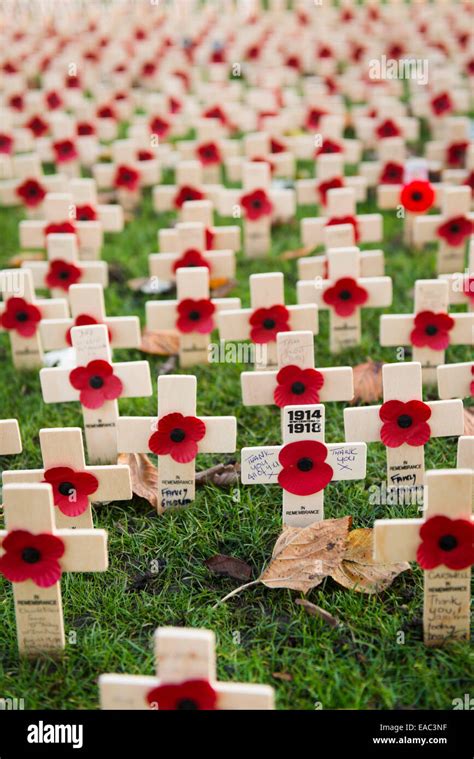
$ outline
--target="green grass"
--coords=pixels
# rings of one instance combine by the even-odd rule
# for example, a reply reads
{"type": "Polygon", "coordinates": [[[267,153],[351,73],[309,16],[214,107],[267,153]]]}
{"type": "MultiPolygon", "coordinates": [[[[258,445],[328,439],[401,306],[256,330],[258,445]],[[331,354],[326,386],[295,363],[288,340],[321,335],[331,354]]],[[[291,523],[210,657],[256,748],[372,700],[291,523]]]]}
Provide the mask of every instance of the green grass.
{"type": "MultiPolygon", "coordinates": [[[[441,649],[427,649],[422,642],[422,573],[416,568],[399,576],[389,590],[374,598],[343,589],[328,579],[307,597],[339,618],[344,625],[336,631],[295,604],[299,593],[256,586],[214,609],[213,605],[239,583],[234,580],[212,575],[203,562],[216,553],[230,554],[249,562],[255,579],[268,560],[281,527],[281,492],[278,487],[240,487],[240,501],[234,492],[200,487],[192,507],[158,517],[141,498],[94,509],[95,524],[109,532],[110,569],[106,574],[66,575],[62,583],[66,633],[71,639],[61,660],[44,657],[32,662],[18,658],[11,586],[2,581],[0,641],[0,697],[25,698],[25,708],[97,708],[98,702],[97,676],[104,672],[153,673],[152,634],[158,625],[200,626],[214,629],[218,640],[218,674],[220,679],[268,683],[276,687],[278,709],[332,709],[451,708],[452,699],[470,691],[469,644],[457,643],[441,649]],[[396,643],[399,630],[405,633],[405,644],[396,643]],[[150,570],[156,560],[160,569],[155,575],[150,570]]],[[[83,425],[79,404],[43,405],[37,373],[19,374],[12,368],[7,335],[0,336],[2,379],[0,390],[1,417],[18,416],[25,446],[22,455],[1,460],[2,468],[31,468],[41,466],[37,433],[40,427],[83,425]]],[[[128,290],[125,280],[148,273],[147,255],[157,249],[156,231],[173,220],[172,213],[157,218],[146,196],[137,215],[121,235],[107,238],[103,257],[114,266],[115,276],[106,296],[108,314],[139,314],[143,324],[145,296],[128,290]]],[[[238,447],[280,443],[280,414],[277,408],[246,408],[241,405],[240,366],[196,367],[199,414],[237,414],[238,447]]],[[[372,527],[374,519],[388,516],[417,517],[416,507],[371,506],[368,501],[368,488],[385,477],[385,452],[378,443],[368,448],[368,476],[364,482],[331,484],[325,494],[326,517],[353,516],[353,527],[372,527]]],[[[413,281],[435,276],[434,250],[416,254],[402,245],[402,221],[385,214],[386,269],[394,282],[393,313],[411,312],[413,281]]],[[[271,255],[264,261],[249,261],[239,255],[239,285],[235,292],[248,305],[248,277],[252,272],[284,271],[287,303],[295,303],[296,263],[279,261],[278,252],[299,246],[299,221],[274,229],[271,255]]],[[[390,362],[396,360],[395,349],[381,349],[378,340],[380,310],[364,312],[363,344],[333,358],[328,351],[327,314],[322,314],[316,345],[318,366],[357,365],[369,358],[390,362]]],[[[17,229],[20,211],[0,210],[1,265],[18,250],[17,229]]],[[[454,467],[456,457],[456,439],[434,440],[426,448],[426,468],[454,467]]],[[[343,403],[327,404],[327,442],[343,441],[343,403]]],[[[156,394],[152,398],[119,401],[122,415],[155,414],[156,394]]],[[[469,349],[455,347],[448,350],[447,361],[469,360],[469,349]]],[[[116,359],[143,358],[137,351],[116,351],[116,359]]],[[[149,357],[154,382],[163,358],[149,357]]],[[[198,457],[198,470],[218,461],[219,457],[198,457]]],[[[303,208],[299,216],[312,215],[316,209],[303,208]]],[[[363,210],[376,209],[372,201],[363,210]]]]}

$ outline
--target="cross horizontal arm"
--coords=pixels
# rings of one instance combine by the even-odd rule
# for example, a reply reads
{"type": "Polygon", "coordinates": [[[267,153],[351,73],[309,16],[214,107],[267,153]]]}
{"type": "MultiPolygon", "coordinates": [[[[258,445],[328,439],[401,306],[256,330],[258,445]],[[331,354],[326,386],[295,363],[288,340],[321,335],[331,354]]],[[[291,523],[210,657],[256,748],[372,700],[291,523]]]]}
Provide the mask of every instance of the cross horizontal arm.
{"type": "Polygon", "coordinates": [[[66,549],[61,561],[62,569],[67,572],[87,572],[106,571],[108,567],[107,540],[107,532],[99,529],[78,529],[66,529],[58,530],[56,534],[63,539],[66,545],[66,549]]]}
{"type": "Polygon", "coordinates": [[[142,710],[149,709],[149,705],[147,701],[147,694],[161,683],[158,678],[151,676],[114,674],[104,674],[99,677],[100,704],[102,709],[107,710],[142,710]]]}
{"type": "Polygon", "coordinates": [[[128,453],[149,453],[150,449],[148,443],[151,436],[156,430],[157,421],[157,417],[133,417],[121,416],[117,421],[117,447],[119,452],[128,453]]]}
{"type": "Polygon", "coordinates": [[[20,432],[18,422],[16,419],[10,419],[6,420],[0,420],[0,455],[12,455],[20,453],[22,450],[22,446],[20,432]]]}
{"type": "Polygon", "coordinates": [[[206,427],[206,433],[204,438],[198,443],[199,453],[215,453],[234,452],[236,448],[237,427],[236,418],[232,416],[224,416],[220,417],[199,417],[204,423],[206,427]]]}
{"type": "MultiPolygon", "coordinates": [[[[383,423],[379,414],[381,406],[376,406],[344,409],[344,423],[346,440],[355,441],[362,440],[368,443],[380,441],[380,431],[383,423]]],[[[457,400],[450,401],[435,401],[427,404],[431,410],[431,416],[428,421],[433,437],[455,436],[462,434],[464,426],[462,401],[457,400]]]]}
{"type": "MultiPolygon", "coordinates": [[[[148,396],[152,394],[152,389],[148,361],[129,362],[113,363],[114,374],[121,380],[123,387],[121,397],[137,397],[148,396]]],[[[44,402],[49,403],[75,401],[79,400],[80,391],[73,388],[69,380],[70,369],[50,368],[40,370],[40,379],[44,402]]]]}
{"type": "MultiPolygon", "coordinates": [[[[253,447],[243,448],[241,452],[241,480],[243,484],[277,484],[278,476],[282,468],[278,458],[282,446],[267,446],[265,447],[253,447]]],[[[343,443],[341,444],[327,444],[328,454],[326,461],[333,469],[332,481],[364,479],[366,472],[366,460],[367,448],[365,443],[343,443]]]]}
{"type": "MultiPolygon", "coordinates": [[[[390,277],[361,277],[357,279],[358,284],[368,292],[368,300],[363,304],[363,308],[370,307],[378,308],[390,305],[392,301],[392,281],[390,277]]],[[[311,303],[316,303],[320,308],[326,309],[331,307],[324,300],[323,296],[326,291],[333,286],[335,280],[319,280],[315,282],[310,280],[300,280],[297,284],[298,301],[302,304],[311,303]]]]}
{"type": "MultiPolygon", "coordinates": [[[[245,406],[274,405],[274,392],[277,386],[277,372],[272,371],[241,372],[242,401],[245,406]]],[[[351,367],[337,367],[326,369],[316,369],[324,377],[324,383],[319,392],[319,399],[322,403],[331,401],[344,400],[351,400],[353,396],[353,375],[351,367]]]]}
{"type": "MultiPolygon", "coordinates": [[[[109,317],[104,319],[104,323],[109,329],[111,333],[111,348],[121,348],[138,347],[140,343],[140,326],[138,317],[132,316],[124,317],[109,317]]],[[[56,350],[68,347],[67,335],[70,328],[74,326],[75,320],[71,318],[64,318],[67,314],[57,314],[54,316],[45,316],[45,320],[40,323],[40,330],[43,346],[45,350],[56,350]]],[[[86,308],[83,313],[88,313],[86,308]]]]}
{"type": "MultiPolygon", "coordinates": [[[[380,322],[380,344],[383,346],[406,345],[410,344],[410,334],[414,327],[414,321],[415,315],[382,315],[380,322]]],[[[457,313],[452,315],[455,323],[449,334],[451,344],[472,345],[474,332],[474,313],[457,313]]]]}
{"type": "Polygon", "coordinates": [[[390,519],[386,520],[376,520],[374,524],[374,558],[377,562],[384,563],[394,563],[415,561],[418,546],[420,542],[419,531],[424,521],[421,519],[412,519],[408,520],[396,519],[390,519]]]}

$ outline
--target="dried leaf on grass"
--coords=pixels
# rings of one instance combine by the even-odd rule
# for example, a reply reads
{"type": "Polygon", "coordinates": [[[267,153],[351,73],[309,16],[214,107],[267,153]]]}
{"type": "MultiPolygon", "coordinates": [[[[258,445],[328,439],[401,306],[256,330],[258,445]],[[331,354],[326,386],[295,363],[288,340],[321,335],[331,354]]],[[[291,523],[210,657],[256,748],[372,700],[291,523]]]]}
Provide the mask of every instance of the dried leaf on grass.
{"type": "Polygon", "coordinates": [[[215,485],[222,488],[228,487],[240,483],[240,464],[237,462],[234,463],[226,464],[221,463],[200,472],[196,473],[196,485],[214,484],[215,485]]]}
{"type": "Polygon", "coordinates": [[[290,250],[285,251],[278,256],[279,259],[284,261],[297,259],[303,257],[310,255],[314,251],[314,246],[305,246],[296,249],[290,250]]]}
{"type": "Polygon", "coordinates": [[[278,680],[285,682],[292,682],[293,678],[291,674],[284,672],[272,672],[272,677],[278,680]]]}
{"type": "Polygon", "coordinates": [[[23,262],[34,261],[40,261],[45,259],[45,254],[40,252],[25,252],[16,254],[10,258],[7,262],[7,267],[17,268],[21,267],[23,262]]]}
{"type": "Polygon", "coordinates": [[[244,582],[249,580],[252,574],[252,569],[247,563],[240,559],[222,554],[218,554],[204,561],[204,563],[209,570],[214,573],[227,576],[244,582]]]}
{"type": "Polygon", "coordinates": [[[351,531],[347,536],[345,553],[339,566],[331,572],[331,576],[337,583],[349,589],[370,594],[379,592],[390,586],[397,575],[410,568],[408,563],[379,564],[373,560],[373,530],[368,527],[351,531]]]}
{"type": "Polygon", "coordinates": [[[470,436],[474,436],[474,408],[464,408],[464,435],[470,436]]]}
{"type": "Polygon", "coordinates": [[[306,599],[296,599],[296,604],[302,606],[310,615],[319,617],[329,624],[331,627],[336,628],[342,626],[339,620],[331,614],[320,607],[312,603],[306,599]]]}
{"type": "Polygon", "coordinates": [[[121,453],[118,458],[118,464],[124,464],[129,466],[130,470],[133,494],[145,499],[156,509],[157,505],[158,479],[157,469],[146,454],[138,453],[121,453]]]}
{"type": "Polygon", "coordinates": [[[210,284],[211,294],[213,298],[219,298],[226,297],[229,293],[233,291],[237,285],[237,281],[234,279],[222,278],[214,278],[210,280],[210,284]]]}
{"type": "Polygon", "coordinates": [[[176,355],[179,351],[179,334],[174,330],[163,330],[157,331],[145,330],[142,335],[140,350],[145,353],[156,355],[176,355]]]}
{"type": "Polygon", "coordinates": [[[382,362],[375,362],[370,359],[365,363],[359,365],[353,368],[354,386],[354,396],[350,404],[363,403],[373,403],[382,398],[382,362]]]}

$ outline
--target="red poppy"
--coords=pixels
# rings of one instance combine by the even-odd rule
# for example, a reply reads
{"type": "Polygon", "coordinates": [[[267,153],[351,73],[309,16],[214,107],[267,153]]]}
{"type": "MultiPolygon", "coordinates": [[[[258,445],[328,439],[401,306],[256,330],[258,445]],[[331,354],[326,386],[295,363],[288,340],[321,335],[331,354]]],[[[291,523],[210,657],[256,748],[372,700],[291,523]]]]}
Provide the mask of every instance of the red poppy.
{"type": "Polygon", "coordinates": [[[330,47],[329,46],[321,45],[318,51],[318,56],[323,59],[326,58],[331,58],[333,57],[333,53],[330,47]]]}
{"type": "Polygon", "coordinates": [[[115,119],[117,118],[115,109],[110,105],[106,105],[97,109],[96,116],[97,114],[97,118],[103,119],[107,118],[111,119],[115,119]]]}
{"type": "Polygon", "coordinates": [[[307,114],[306,113],[305,124],[306,128],[309,130],[317,129],[319,127],[320,119],[328,113],[324,110],[314,108],[310,108],[307,114]]]}
{"type": "Polygon", "coordinates": [[[92,360],[85,366],[78,366],[69,373],[69,380],[72,387],[80,391],[80,401],[83,406],[90,409],[97,409],[102,407],[106,401],[118,399],[123,391],[123,386],[121,380],[114,374],[112,365],[103,360],[92,360]]]}
{"type": "Polygon", "coordinates": [[[130,191],[135,191],[139,188],[140,180],[140,172],[132,167],[124,165],[119,165],[117,169],[114,180],[114,186],[117,188],[124,188],[130,191]]]}
{"type": "Polygon", "coordinates": [[[243,207],[246,219],[251,221],[255,221],[272,214],[273,210],[273,204],[266,192],[262,189],[256,189],[242,196],[240,202],[242,207],[243,207]]]}
{"type": "Polygon", "coordinates": [[[463,291],[468,299],[474,302],[474,275],[472,276],[466,276],[464,279],[463,291]]]}
{"type": "Polygon", "coordinates": [[[63,514],[70,517],[74,517],[83,513],[87,508],[89,504],[88,497],[97,491],[99,484],[98,478],[88,472],[78,471],[68,467],[54,467],[45,471],[43,482],[48,483],[52,486],[54,503],[63,514]]]}
{"type": "Polygon", "coordinates": [[[403,165],[392,162],[387,162],[384,166],[380,175],[379,184],[399,184],[403,183],[404,169],[403,165]]]}
{"type": "Polygon", "coordinates": [[[205,198],[205,195],[198,189],[188,185],[184,185],[180,187],[174,199],[174,204],[176,208],[182,208],[184,202],[196,200],[201,200],[205,198]]]}
{"type": "Polygon", "coordinates": [[[60,108],[63,104],[61,97],[54,91],[50,91],[52,92],[47,93],[45,97],[47,107],[52,110],[60,108]]]}
{"type": "Polygon", "coordinates": [[[169,122],[163,118],[158,116],[156,116],[151,119],[150,124],[150,130],[152,134],[155,134],[162,138],[166,137],[170,130],[171,126],[169,122]]]}
{"type": "Polygon", "coordinates": [[[345,224],[351,224],[354,229],[355,242],[359,241],[360,237],[358,224],[357,219],[353,216],[343,216],[341,217],[334,217],[327,221],[326,226],[331,226],[345,224]]]}
{"type": "Polygon", "coordinates": [[[75,75],[68,75],[65,79],[65,84],[66,88],[72,89],[76,89],[81,87],[81,82],[79,76],[75,75]]]}
{"type": "Polygon", "coordinates": [[[68,139],[59,141],[53,143],[52,146],[55,156],[55,162],[60,163],[65,163],[76,160],[78,158],[78,154],[74,142],[71,140],[68,139]]]}
{"type": "Polygon", "coordinates": [[[199,250],[195,249],[187,249],[174,264],[173,267],[173,272],[176,272],[178,268],[189,267],[205,267],[209,269],[211,268],[209,263],[203,256],[199,250]]]}
{"type": "Polygon", "coordinates": [[[0,317],[0,324],[4,329],[16,331],[19,335],[26,338],[31,337],[37,332],[39,322],[42,320],[41,311],[34,305],[29,303],[21,297],[12,297],[7,300],[4,310],[0,317]]]}
{"type": "Polygon", "coordinates": [[[343,148],[341,144],[333,140],[328,139],[324,139],[321,146],[317,149],[315,153],[315,157],[319,155],[326,154],[332,154],[339,153],[343,152],[343,148]]]}
{"type": "Polygon", "coordinates": [[[158,686],[150,691],[147,695],[147,702],[153,709],[164,710],[217,710],[217,693],[210,683],[206,680],[200,679],[188,680],[178,684],[165,684],[158,686]]]}
{"type": "Polygon", "coordinates": [[[85,205],[76,206],[76,221],[95,221],[98,217],[95,208],[88,204],[83,204],[85,205]]]}
{"type": "Polygon", "coordinates": [[[366,289],[358,285],[357,281],[351,277],[344,277],[335,281],[331,287],[325,290],[323,297],[324,302],[333,307],[338,316],[345,317],[350,316],[356,312],[357,308],[363,305],[368,299],[368,293],[366,289]]]}
{"type": "Polygon", "coordinates": [[[287,57],[285,61],[285,65],[299,72],[300,72],[302,67],[300,59],[295,55],[291,55],[287,57]]]}
{"type": "Polygon", "coordinates": [[[450,342],[449,331],[453,328],[455,323],[451,316],[444,312],[436,313],[429,311],[423,311],[416,315],[414,321],[414,328],[410,335],[411,344],[417,347],[428,347],[434,350],[445,350],[448,346],[450,342]]]}
{"type": "Polygon", "coordinates": [[[142,149],[137,151],[137,159],[140,161],[147,161],[152,160],[155,158],[155,154],[150,150],[149,150],[142,149]]]}
{"type": "Polygon", "coordinates": [[[141,69],[141,75],[144,77],[150,77],[154,75],[157,69],[156,65],[153,61],[149,61],[144,63],[141,69]]]}
{"type": "Polygon", "coordinates": [[[16,194],[28,208],[34,208],[41,204],[46,195],[46,189],[35,179],[25,179],[16,189],[16,194]]]}
{"type": "Polygon", "coordinates": [[[216,105],[209,108],[204,111],[203,116],[205,118],[211,118],[216,119],[224,126],[228,126],[228,118],[223,110],[220,106],[216,105]]]}
{"type": "Polygon", "coordinates": [[[287,308],[283,305],[275,305],[270,307],[257,309],[250,315],[249,322],[251,326],[250,335],[251,340],[255,343],[263,344],[276,341],[276,337],[279,332],[285,332],[290,331],[289,320],[290,314],[287,308]]]}
{"type": "Polygon", "coordinates": [[[205,423],[200,419],[193,416],[184,416],[181,412],[167,414],[158,421],[157,429],[151,436],[148,443],[150,451],[158,455],[170,455],[173,460],[179,463],[188,463],[196,458],[198,451],[198,442],[203,439],[206,433],[205,423]]]}
{"type": "Polygon", "coordinates": [[[342,178],[338,177],[335,177],[331,179],[320,183],[317,189],[323,205],[326,205],[327,199],[327,192],[331,189],[336,189],[344,187],[344,182],[342,178]]]}
{"type": "Polygon", "coordinates": [[[60,580],[62,571],[58,560],[62,557],[65,551],[65,546],[63,540],[56,536],[48,533],[34,534],[28,531],[16,529],[8,532],[2,543],[2,547],[5,552],[0,559],[0,573],[12,582],[23,582],[31,579],[38,587],[47,588],[55,584],[60,580]]]}
{"type": "Polygon", "coordinates": [[[24,100],[23,95],[19,94],[15,94],[10,97],[8,101],[8,105],[14,110],[23,111],[24,107],[24,100]]]}
{"type": "Polygon", "coordinates": [[[471,189],[474,197],[474,170],[472,170],[466,177],[463,182],[463,184],[469,186],[471,189]]]}
{"type": "Polygon", "coordinates": [[[72,284],[76,284],[80,279],[82,275],[82,270],[74,264],[68,262],[61,259],[55,259],[50,264],[46,277],[46,283],[49,288],[58,288],[67,291],[72,284]]]}
{"type": "Polygon", "coordinates": [[[422,541],[417,550],[417,562],[423,570],[430,570],[442,565],[453,570],[460,570],[470,567],[474,562],[474,525],[467,519],[452,519],[446,516],[437,515],[427,519],[420,528],[419,534],[422,541]]]}
{"type": "Polygon", "coordinates": [[[176,321],[176,328],[183,333],[190,333],[197,332],[201,334],[206,334],[211,333],[215,326],[213,316],[215,310],[215,306],[210,299],[202,299],[196,300],[188,298],[179,302],[177,307],[178,317],[176,321]]]}
{"type": "Polygon", "coordinates": [[[213,142],[208,142],[202,144],[198,146],[196,152],[198,157],[203,166],[217,165],[222,162],[222,157],[219,148],[217,144],[213,142]]]}
{"type": "Polygon", "coordinates": [[[14,143],[13,138],[9,135],[4,133],[0,133],[0,154],[4,154],[8,155],[12,153],[14,143]]]}
{"type": "Polygon", "coordinates": [[[207,227],[206,226],[205,234],[205,238],[206,250],[212,250],[214,245],[215,234],[211,228],[207,227]]]}
{"type": "Polygon", "coordinates": [[[453,110],[453,103],[449,93],[445,92],[437,96],[432,99],[430,104],[434,115],[439,116],[445,115],[453,110]]]}
{"type": "Polygon", "coordinates": [[[278,154],[286,151],[287,148],[286,148],[285,144],[273,136],[270,140],[270,150],[272,154],[278,154]]]}
{"type": "Polygon", "coordinates": [[[378,138],[380,139],[400,136],[401,132],[399,128],[395,122],[391,119],[385,119],[382,123],[378,125],[375,131],[378,138]]]}
{"type": "Polygon", "coordinates": [[[446,149],[446,163],[451,167],[462,167],[464,164],[466,153],[469,143],[465,141],[461,142],[451,143],[446,149]]]}
{"type": "Polygon", "coordinates": [[[434,190],[429,181],[419,180],[414,180],[403,187],[400,197],[400,201],[406,210],[415,213],[422,213],[430,209],[434,203],[435,199],[434,190]]]}
{"type": "Polygon", "coordinates": [[[324,386],[324,378],[322,374],[314,368],[302,369],[295,365],[289,365],[282,368],[278,373],[276,378],[277,382],[277,386],[274,392],[274,400],[276,405],[281,408],[287,405],[303,405],[319,403],[319,390],[324,386]]]}
{"type": "Polygon", "coordinates": [[[404,52],[404,48],[401,44],[395,42],[395,43],[391,44],[388,49],[387,56],[389,58],[399,59],[403,54],[404,52]]]}
{"type": "Polygon", "coordinates": [[[29,120],[24,126],[31,131],[35,137],[40,137],[47,133],[49,128],[47,123],[39,116],[32,116],[29,120]]]}
{"type": "Polygon", "coordinates": [[[411,446],[422,446],[430,439],[431,431],[427,421],[431,416],[431,410],[429,406],[421,401],[416,400],[405,402],[394,400],[386,401],[380,408],[379,417],[383,423],[380,433],[381,441],[388,447],[395,448],[405,443],[411,446]]]}
{"type": "Polygon", "coordinates": [[[182,105],[180,101],[175,98],[171,96],[169,96],[168,101],[168,106],[169,110],[172,114],[179,113],[182,109],[182,105]]]}
{"type": "Polygon", "coordinates": [[[95,129],[94,125],[88,122],[80,122],[77,124],[76,131],[78,136],[89,136],[95,134],[95,129]]]}
{"type": "Polygon", "coordinates": [[[463,245],[466,239],[472,234],[473,228],[472,222],[464,216],[456,216],[446,221],[436,229],[437,236],[444,240],[451,246],[458,246],[463,245]]]}
{"type": "MultiPolygon", "coordinates": [[[[100,322],[94,317],[90,315],[86,314],[79,314],[75,319],[73,326],[84,326],[100,324],[100,322]]],[[[71,332],[72,326],[67,330],[65,339],[68,345],[72,346],[71,332]]],[[[108,338],[110,343],[112,339],[112,336],[110,328],[108,328],[108,338]]]]}
{"type": "Polygon", "coordinates": [[[285,490],[296,495],[304,496],[316,493],[324,489],[331,480],[333,475],[333,468],[325,462],[329,451],[323,443],[311,440],[303,440],[290,443],[282,447],[279,454],[279,461],[282,467],[278,477],[279,484],[285,490]]]}

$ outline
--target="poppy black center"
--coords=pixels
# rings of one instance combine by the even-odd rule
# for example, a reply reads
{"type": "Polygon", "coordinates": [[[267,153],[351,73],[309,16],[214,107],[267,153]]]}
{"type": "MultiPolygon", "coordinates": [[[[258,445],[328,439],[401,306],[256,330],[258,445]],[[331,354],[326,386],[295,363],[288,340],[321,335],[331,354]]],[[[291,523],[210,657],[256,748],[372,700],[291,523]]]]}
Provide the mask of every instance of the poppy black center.
{"type": "Polygon", "coordinates": [[[291,389],[293,393],[299,395],[303,394],[306,388],[305,387],[304,383],[300,381],[296,381],[292,384],[291,389]]]}
{"type": "Polygon", "coordinates": [[[132,179],[132,175],[128,172],[124,172],[123,175],[123,179],[126,181],[131,181],[132,179]]]}
{"type": "Polygon", "coordinates": [[[412,194],[412,199],[417,202],[421,201],[422,199],[422,193],[419,191],[414,191],[412,194]]]}
{"type": "Polygon", "coordinates": [[[399,427],[403,429],[409,428],[412,424],[413,420],[411,416],[407,414],[403,414],[398,417],[398,418],[397,422],[399,427]]]}
{"type": "Polygon", "coordinates": [[[182,442],[185,438],[186,434],[184,430],[180,428],[173,428],[170,434],[170,438],[173,442],[178,443],[182,442]]]}
{"type": "Polygon", "coordinates": [[[32,564],[39,562],[41,558],[41,554],[39,550],[33,547],[28,547],[23,550],[21,555],[22,559],[25,563],[32,564]]]}
{"type": "Polygon", "coordinates": [[[190,698],[182,698],[177,701],[176,708],[178,710],[199,710],[199,706],[198,706],[197,702],[190,698]]]}
{"type": "Polygon", "coordinates": [[[200,315],[199,311],[195,310],[194,310],[189,313],[189,319],[192,321],[197,321],[200,319],[200,315]]]}
{"type": "Polygon", "coordinates": [[[19,322],[25,322],[28,320],[28,316],[27,312],[23,311],[21,311],[16,314],[16,320],[19,322]]]}
{"type": "Polygon", "coordinates": [[[66,270],[61,270],[59,273],[59,279],[64,280],[70,279],[69,278],[69,272],[66,270]]]}
{"type": "Polygon", "coordinates": [[[459,233],[460,229],[458,224],[452,224],[450,227],[450,229],[451,233],[455,234],[459,233]]]}
{"type": "Polygon", "coordinates": [[[352,295],[350,291],[348,290],[342,290],[339,295],[340,299],[345,301],[351,299],[352,295]]]}
{"type": "Polygon", "coordinates": [[[438,545],[441,550],[449,552],[456,548],[458,545],[458,541],[456,537],[452,535],[448,534],[441,537],[438,542],[438,545]]]}
{"type": "Polygon", "coordinates": [[[27,191],[27,195],[31,197],[35,197],[38,193],[38,188],[34,185],[29,185],[27,191]]]}
{"type": "Polygon", "coordinates": [[[262,202],[258,199],[256,199],[252,201],[252,204],[253,208],[259,209],[262,205],[262,202]]]}
{"type": "Polygon", "coordinates": [[[58,489],[59,493],[64,496],[68,496],[74,491],[74,487],[71,482],[66,481],[59,483],[58,489]]]}
{"type": "Polygon", "coordinates": [[[313,467],[313,462],[310,458],[304,457],[300,459],[299,459],[297,463],[297,467],[300,471],[305,472],[306,472],[310,471],[313,467]]]}
{"type": "Polygon", "coordinates": [[[104,385],[104,381],[103,378],[97,375],[94,375],[90,377],[89,382],[89,386],[94,389],[98,389],[102,387],[104,385]]]}
{"type": "Polygon", "coordinates": [[[434,325],[428,325],[425,330],[425,333],[429,336],[433,336],[438,333],[438,328],[434,325]]]}
{"type": "Polygon", "coordinates": [[[266,329],[270,330],[274,328],[276,323],[274,319],[270,318],[267,318],[263,320],[263,327],[266,329]]]}

